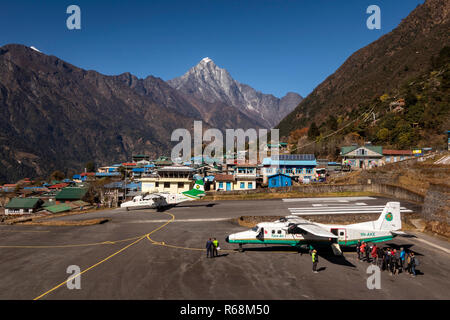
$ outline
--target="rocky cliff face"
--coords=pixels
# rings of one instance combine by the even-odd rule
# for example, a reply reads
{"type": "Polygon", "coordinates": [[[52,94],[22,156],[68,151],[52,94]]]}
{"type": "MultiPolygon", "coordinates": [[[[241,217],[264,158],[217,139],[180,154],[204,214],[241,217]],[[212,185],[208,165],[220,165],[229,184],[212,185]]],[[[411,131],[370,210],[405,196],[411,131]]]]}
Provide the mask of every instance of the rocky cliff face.
{"type": "Polygon", "coordinates": [[[182,76],[168,81],[171,86],[184,93],[210,103],[222,103],[226,105],[232,106],[255,121],[261,126],[268,128],[275,126],[282,118],[295,108],[302,99],[301,96],[295,93],[289,93],[281,99],[269,94],[264,94],[247,85],[240,83],[232,78],[228,71],[219,67],[209,58],[204,58],[194,67],[182,76]]]}

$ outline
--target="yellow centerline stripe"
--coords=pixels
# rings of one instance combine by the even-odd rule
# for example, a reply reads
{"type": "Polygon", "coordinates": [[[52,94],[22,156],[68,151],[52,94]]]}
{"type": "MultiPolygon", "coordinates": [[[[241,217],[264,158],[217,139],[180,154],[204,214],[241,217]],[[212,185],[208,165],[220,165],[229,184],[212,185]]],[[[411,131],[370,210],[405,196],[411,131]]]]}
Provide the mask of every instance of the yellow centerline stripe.
{"type": "Polygon", "coordinates": [[[168,224],[174,221],[175,217],[174,215],[170,213],[165,213],[172,216],[172,218],[168,221],[159,227],[148,233],[142,236],[138,239],[132,243],[128,245],[104,259],[98,262],[90,267],[79,273],[69,278],[65,281],[56,286],[35,298],[32,300],[37,300],[43,297],[57,289],[63,285],[79,276],[92,269],[106,261],[110,259],[116,255],[130,247],[139,242],[147,236],[159,230],[164,227],[168,224]]]}
{"type": "Polygon", "coordinates": [[[35,249],[44,248],[63,248],[78,247],[93,246],[98,245],[113,244],[137,239],[146,235],[140,235],[142,236],[138,236],[130,238],[117,240],[112,240],[114,241],[107,240],[102,242],[92,243],[82,244],[60,245],[0,245],[0,248],[37,248],[35,249]]]}

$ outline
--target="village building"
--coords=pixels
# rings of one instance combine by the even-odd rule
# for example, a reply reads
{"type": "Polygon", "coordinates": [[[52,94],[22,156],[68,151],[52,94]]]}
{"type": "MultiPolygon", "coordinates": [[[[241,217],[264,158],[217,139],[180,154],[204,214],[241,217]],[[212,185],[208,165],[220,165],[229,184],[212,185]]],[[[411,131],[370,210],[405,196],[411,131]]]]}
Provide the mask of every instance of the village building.
{"type": "Polygon", "coordinates": [[[85,200],[88,190],[88,188],[72,187],[67,187],[65,188],[64,188],[59,192],[55,195],[56,204],[70,202],[80,200],[85,200]]]}
{"type": "Polygon", "coordinates": [[[383,164],[393,163],[404,160],[409,159],[413,157],[413,154],[411,150],[397,150],[383,149],[382,154],[383,152],[383,156],[382,160],[383,164]]]}
{"type": "Polygon", "coordinates": [[[139,181],[142,182],[142,193],[150,192],[148,193],[160,192],[179,193],[190,190],[190,189],[193,184],[193,176],[195,169],[185,166],[167,166],[156,169],[156,173],[140,178],[139,181]]]}
{"type": "Polygon", "coordinates": [[[313,180],[316,173],[317,162],[313,154],[292,154],[288,155],[274,155],[269,158],[264,158],[263,163],[262,173],[263,177],[263,183],[268,185],[268,177],[280,173],[281,173],[293,178],[294,180],[301,181],[305,179],[313,180]]]}
{"type": "Polygon", "coordinates": [[[219,174],[215,175],[215,185],[214,189],[217,191],[231,191],[235,190],[235,179],[234,175],[230,174],[219,174]]]}
{"type": "Polygon", "coordinates": [[[282,173],[278,173],[267,177],[269,178],[268,179],[268,186],[269,188],[288,187],[292,186],[292,177],[288,175],[282,173]]]}
{"type": "Polygon", "coordinates": [[[5,209],[5,215],[18,214],[31,214],[37,212],[41,207],[44,202],[44,201],[38,198],[13,198],[6,204],[5,209]]]}
{"type": "Polygon", "coordinates": [[[288,152],[288,143],[282,142],[281,142],[277,145],[271,144],[267,144],[264,149],[264,151],[268,152],[272,149],[270,148],[274,148],[278,147],[279,151],[279,153],[284,153],[288,152]]]}
{"type": "Polygon", "coordinates": [[[342,165],[349,165],[353,169],[369,169],[373,167],[379,166],[383,164],[383,150],[382,146],[374,146],[369,143],[362,146],[354,145],[341,147],[341,152],[340,154],[342,158],[342,165]]]}
{"type": "Polygon", "coordinates": [[[235,166],[234,174],[235,180],[235,190],[251,190],[256,189],[257,171],[257,165],[239,164],[235,166]]]}

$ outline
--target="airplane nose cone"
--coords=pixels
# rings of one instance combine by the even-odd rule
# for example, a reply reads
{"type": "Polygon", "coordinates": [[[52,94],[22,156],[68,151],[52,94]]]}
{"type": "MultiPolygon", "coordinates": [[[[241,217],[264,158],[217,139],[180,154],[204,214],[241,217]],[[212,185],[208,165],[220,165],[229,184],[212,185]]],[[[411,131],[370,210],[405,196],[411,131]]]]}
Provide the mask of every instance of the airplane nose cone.
{"type": "Polygon", "coordinates": [[[228,244],[229,242],[229,237],[227,236],[225,240],[228,244]]]}

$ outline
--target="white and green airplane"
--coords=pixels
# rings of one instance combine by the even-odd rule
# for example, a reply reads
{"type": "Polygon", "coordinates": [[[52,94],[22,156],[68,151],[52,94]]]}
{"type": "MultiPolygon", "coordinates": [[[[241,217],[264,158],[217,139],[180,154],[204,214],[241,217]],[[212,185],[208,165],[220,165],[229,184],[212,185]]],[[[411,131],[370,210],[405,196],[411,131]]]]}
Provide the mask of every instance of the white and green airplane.
{"type": "Polygon", "coordinates": [[[400,202],[388,202],[377,220],[373,221],[347,225],[330,225],[311,222],[297,216],[291,216],[283,217],[276,221],[272,222],[263,222],[258,224],[250,230],[229,235],[226,239],[226,242],[239,244],[240,251],[242,251],[242,244],[248,244],[290,245],[299,247],[306,246],[313,247],[323,245],[330,245],[335,255],[343,255],[340,246],[351,246],[357,244],[358,241],[371,242],[382,242],[392,240],[396,235],[405,234],[397,230],[401,230],[400,202]]]}
{"type": "Polygon", "coordinates": [[[199,199],[206,195],[205,193],[203,180],[196,180],[193,189],[178,194],[164,193],[154,193],[145,195],[141,195],[135,196],[132,200],[125,202],[121,204],[121,208],[126,208],[127,212],[130,209],[139,209],[150,208],[148,209],[157,208],[155,209],[173,206],[186,201],[191,201],[199,199]]]}

